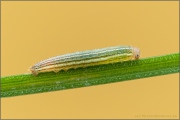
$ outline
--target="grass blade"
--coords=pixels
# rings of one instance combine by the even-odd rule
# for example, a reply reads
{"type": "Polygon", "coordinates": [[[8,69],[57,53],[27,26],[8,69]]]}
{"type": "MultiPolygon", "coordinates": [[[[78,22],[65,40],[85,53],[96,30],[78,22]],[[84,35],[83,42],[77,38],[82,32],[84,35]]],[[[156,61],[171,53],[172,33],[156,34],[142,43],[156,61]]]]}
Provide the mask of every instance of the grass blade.
{"type": "Polygon", "coordinates": [[[104,65],[95,66],[83,68],[73,69],[71,69],[67,71],[61,71],[57,73],[51,72],[38,74],[38,76],[34,76],[31,74],[25,74],[13,76],[9,76],[3,77],[1,79],[1,97],[6,97],[38,93],[47,92],[66,89],[83,87],[88,86],[103,84],[130,80],[142,78],[162,75],[175,73],[179,72],[179,53],[174,53],[176,54],[171,54],[162,56],[158,56],[149,58],[142,59],[134,61],[130,61],[119,63],[104,65]]]}

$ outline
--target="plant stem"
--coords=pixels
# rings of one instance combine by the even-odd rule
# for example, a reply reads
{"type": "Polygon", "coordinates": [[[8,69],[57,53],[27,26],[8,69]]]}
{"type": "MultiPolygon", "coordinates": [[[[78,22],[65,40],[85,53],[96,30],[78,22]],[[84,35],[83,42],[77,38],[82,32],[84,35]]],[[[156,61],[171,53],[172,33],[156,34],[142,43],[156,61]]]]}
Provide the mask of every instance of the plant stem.
{"type": "Polygon", "coordinates": [[[162,56],[158,56],[149,58],[141,59],[132,61],[128,61],[120,63],[111,64],[94,66],[84,68],[72,69],[71,69],[67,71],[63,71],[63,70],[57,73],[52,72],[42,73],[41,73],[36,76],[31,75],[33,74],[26,74],[11,76],[2,77],[1,80],[1,97],[19,96],[20,95],[39,93],[66,89],[83,87],[102,84],[117,82],[130,80],[149,77],[162,75],[175,73],[179,72],[179,53],[174,53],[176,54],[170,54],[162,56]]]}

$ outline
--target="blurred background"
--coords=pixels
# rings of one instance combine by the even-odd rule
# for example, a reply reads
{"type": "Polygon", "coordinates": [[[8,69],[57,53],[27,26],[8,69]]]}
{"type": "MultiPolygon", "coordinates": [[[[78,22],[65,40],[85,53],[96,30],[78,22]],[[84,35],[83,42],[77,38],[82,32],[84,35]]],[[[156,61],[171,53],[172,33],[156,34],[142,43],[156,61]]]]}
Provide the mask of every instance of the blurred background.
{"type": "MultiPolygon", "coordinates": [[[[112,2],[108,1],[67,1],[69,2],[61,1],[54,2],[46,1],[42,2],[34,1],[14,1],[2,1],[1,4],[1,51],[1,76],[7,76],[19,74],[30,73],[27,69],[34,64],[44,59],[55,56],[72,52],[101,48],[120,45],[131,45],[140,48],[141,52],[141,58],[170,54],[179,52],[179,2],[171,1],[173,2],[133,1],[116,1],[112,2]]],[[[175,119],[179,118],[179,74],[174,74],[161,76],[116,83],[60,91],[15,97],[5,98],[1,99],[1,114],[3,119],[35,119],[39,118],[44,119],[61,119],[65,118],[70,119],[76,118],[105,119],[122,119],[129,118],[144,119],[148,118],[152,119],[157,118],[175,119]]]]}

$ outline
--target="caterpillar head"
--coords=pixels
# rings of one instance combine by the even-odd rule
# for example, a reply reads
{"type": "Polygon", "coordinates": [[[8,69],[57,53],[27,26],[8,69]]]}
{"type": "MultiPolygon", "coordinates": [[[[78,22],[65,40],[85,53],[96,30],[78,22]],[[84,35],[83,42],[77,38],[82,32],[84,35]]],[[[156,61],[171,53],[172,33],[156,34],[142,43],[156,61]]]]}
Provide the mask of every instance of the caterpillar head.
{"type": "Polygon", "coordinates": [[[140,49],[135,47],[133,49],[133,53],[134,59],[139,59],[140,55],[140,49]]]}

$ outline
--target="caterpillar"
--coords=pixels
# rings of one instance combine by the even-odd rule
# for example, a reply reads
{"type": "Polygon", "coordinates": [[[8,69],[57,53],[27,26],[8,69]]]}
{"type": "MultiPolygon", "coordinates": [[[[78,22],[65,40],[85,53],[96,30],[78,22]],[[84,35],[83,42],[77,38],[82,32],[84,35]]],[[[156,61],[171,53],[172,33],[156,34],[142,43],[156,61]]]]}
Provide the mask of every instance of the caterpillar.
{"type": "Polygon", "coordinates": [[[134,60],[139,59],[140,55],[140,51],[138,48],[130,46],[113,46],[115,47],[110,47],[92,50],[90,50],[78,52],[67,54],[62,55],[43,60],[37,63],[30,68],[31,71],[34,76],[38,75],[40,73],[44,72],[48,72],[53,71],[57,73],[58,72],[61,70],[67,70],[73,68],[75,69],[81,67],[93,66],[97,65],[113,63],[131,60],[134,60]]]}

